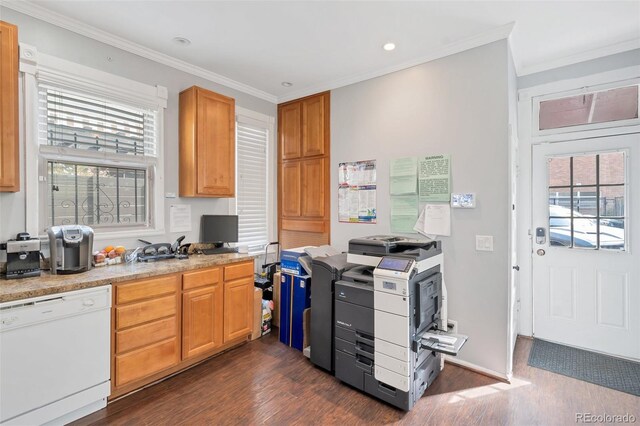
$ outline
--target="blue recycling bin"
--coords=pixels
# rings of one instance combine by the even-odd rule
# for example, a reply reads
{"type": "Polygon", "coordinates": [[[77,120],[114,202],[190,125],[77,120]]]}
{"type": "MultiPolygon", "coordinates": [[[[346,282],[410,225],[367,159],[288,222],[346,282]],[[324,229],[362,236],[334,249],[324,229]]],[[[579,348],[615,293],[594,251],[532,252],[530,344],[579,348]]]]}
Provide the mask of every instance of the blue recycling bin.
{"type": "Polygon", "coordinates": [[[303,275],[283,274],[281,279],[280,300],[280,341],[289,346],[302,351],[304,339],[304,311],[310,307],[310,295],[311,277],[307,275],[303,275]]]}

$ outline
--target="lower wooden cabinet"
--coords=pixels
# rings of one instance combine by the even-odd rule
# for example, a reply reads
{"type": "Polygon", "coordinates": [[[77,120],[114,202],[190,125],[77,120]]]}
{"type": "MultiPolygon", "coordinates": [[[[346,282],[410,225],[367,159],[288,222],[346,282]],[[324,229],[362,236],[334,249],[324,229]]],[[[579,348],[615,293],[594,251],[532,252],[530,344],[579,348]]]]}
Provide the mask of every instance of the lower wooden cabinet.
{"type": "Polygon", "coordinates": [[[135,380],[143,378],[168,368],[177,364],[180,358],[177,342],[177,337],[173,337],[116,357],[116,363],[115,367],[116,373],[115,387],[122,386],[135,380]]]}
{"type": "Polygon", "coordinates": [[[199,289],[188,291],[183,294],[182,352],[183,359],[195,356],[209,351],[222,345],[223,303],[223,292],[220,284],[216,284],[199,289]]]}
{"type": "Polygon", "coordinates": [[[113,337],[112,389],[116,389],[127,385],[176,365],[180,362],[180,351],[178,327],[180,320],[179,316],[180,304],[180,276],[171,275],[120,284],[116,286],[114,293],[113,324],[114,324],[113,337]]]}
{"type": "Polygon", "coordinates": [[[212,355],[246,341],[252,331],[253,311],[253,261],[245,261],[219,267],[215,267],[115,284],[114,299],[112,314],[112,398],[118,397],[183,369],[212,355]]]}
{"type": "Polygon", "coordinates": [[[252,313],[254,285],[253,277],[224,282],[224,342],[226,343],[251,333],[253,316],[252,313]]]}

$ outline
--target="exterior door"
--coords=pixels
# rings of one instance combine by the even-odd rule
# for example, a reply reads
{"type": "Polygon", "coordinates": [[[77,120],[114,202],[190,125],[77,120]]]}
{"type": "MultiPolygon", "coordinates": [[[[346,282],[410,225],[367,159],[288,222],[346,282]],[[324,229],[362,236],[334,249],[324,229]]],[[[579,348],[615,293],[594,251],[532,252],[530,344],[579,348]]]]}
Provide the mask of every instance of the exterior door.
{"type": "Polygon", "coordinates": [[[534,322],[534,335],[538,338],[628,358],[640,360],[640,134],[633,134],[536,145],[533,148],[533,181],[532,185],[534,322]]]}

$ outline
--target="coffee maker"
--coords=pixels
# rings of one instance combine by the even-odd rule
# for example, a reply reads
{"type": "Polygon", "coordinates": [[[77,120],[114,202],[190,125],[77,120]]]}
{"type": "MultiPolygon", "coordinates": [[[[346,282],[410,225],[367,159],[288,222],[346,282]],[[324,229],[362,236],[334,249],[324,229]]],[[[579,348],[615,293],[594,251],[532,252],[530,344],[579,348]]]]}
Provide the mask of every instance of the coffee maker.
{"type": "Polygon", "coordinates": [[[62,226],[53,226],[47,229],[47,233],[49,237],[50,247],[50,270],[52,275],[61,274],[71,274],[83,272],[90,270],[92,266],[93,239],[94,235],[92,228],[81,225],[64,225],[62,226]]]}
{"type": "Polygon", "coordinates": [[[16,240],[8,240],[6,244],[1,247],[7,251],[6,279],[11,279],[40,276],[40,240],[36,238],[31,238],[27,232],[17,234],[16,240]]]}

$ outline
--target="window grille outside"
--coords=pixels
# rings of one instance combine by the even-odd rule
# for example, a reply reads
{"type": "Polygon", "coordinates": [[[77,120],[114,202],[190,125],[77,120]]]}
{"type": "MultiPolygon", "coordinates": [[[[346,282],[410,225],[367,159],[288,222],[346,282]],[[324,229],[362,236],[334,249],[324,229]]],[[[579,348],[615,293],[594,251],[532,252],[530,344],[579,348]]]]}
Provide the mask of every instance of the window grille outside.
{"type": "Polygon", "coordinates": [[[124,168],[49,161],[47,165],[48,180],[51,190],[47,205],[48,215],[48,224],[53,225],[80,224],[94,227],[120,225],[147,225],[147,169],[124,168]]]}

